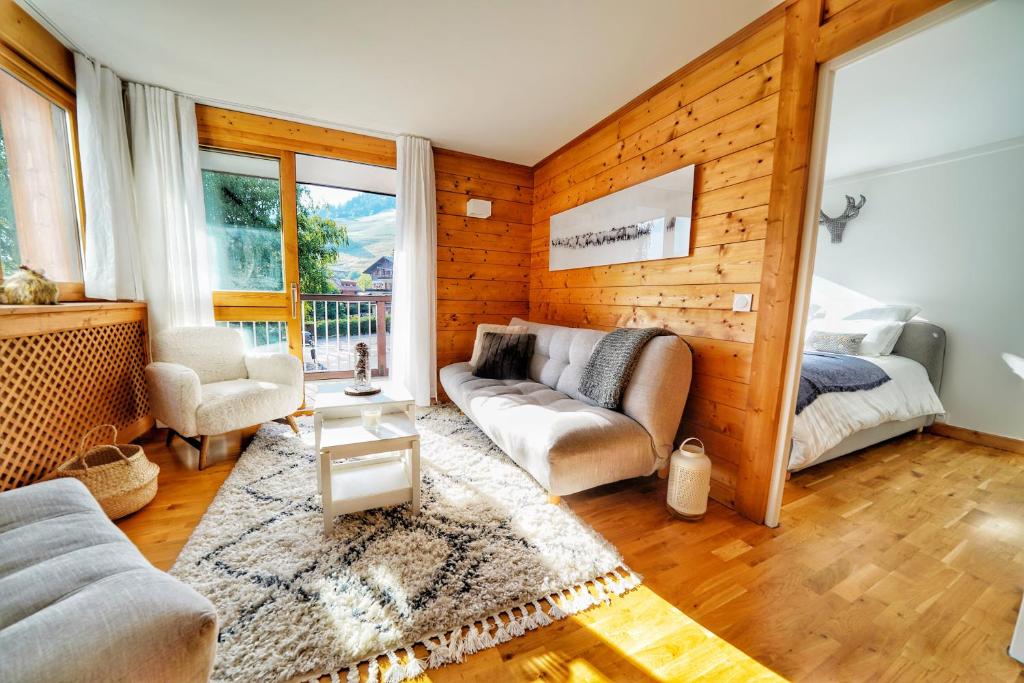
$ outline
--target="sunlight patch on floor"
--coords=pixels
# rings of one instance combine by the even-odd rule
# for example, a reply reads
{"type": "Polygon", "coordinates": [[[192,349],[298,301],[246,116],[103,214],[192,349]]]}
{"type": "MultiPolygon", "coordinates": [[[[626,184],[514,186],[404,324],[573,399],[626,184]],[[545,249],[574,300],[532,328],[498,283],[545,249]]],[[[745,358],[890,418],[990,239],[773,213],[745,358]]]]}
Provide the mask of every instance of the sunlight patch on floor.
{"type": "Polygon", "coordinates": [[[668,682],[721,678],[746,681],[784,681],[778,675],[702,626],[642,584],[634,592],[613,599],[611,604],[598,607],[529,633],[497,648],[467,658],[463,664],[430,671],[429,680],[439,683],[446,681],[494,680],[496,665],[501,671],[502,681],[551,681],[559,683],[575,683],[597,681],[645,681],[668,682]]]}

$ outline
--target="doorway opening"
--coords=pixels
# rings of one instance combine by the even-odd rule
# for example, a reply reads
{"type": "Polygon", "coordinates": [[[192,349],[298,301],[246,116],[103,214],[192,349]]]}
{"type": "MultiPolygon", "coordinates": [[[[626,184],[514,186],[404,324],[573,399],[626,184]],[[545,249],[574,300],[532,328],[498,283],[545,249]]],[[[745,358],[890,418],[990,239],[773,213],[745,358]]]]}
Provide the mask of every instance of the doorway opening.
{"type": "Polygon", "coordinates": [[[1024,172],[1024,121],[1015,113],[1024,103],[1024,49],[1013,37],[1024,23],[1024,6],[1010,0],[987,2],[955,2],[849,55],[821,66],[806,211],[786,388],[766,523],[777,525],[785,497],[793,501],[798,487],[786,486],[787,477],[828,488],[843,479],[837,475],[863,461],[883,473],[877,459],[914,458],[913,434],[923,430],[1009,449],[1024,447],[1024,379],[1012,366],[1024,354],[1022,318],[1008,314],[1024,284],[1019,265],[1024,246],[1012,188],[1024,172]]]}
{"type": "Polygon", "coordinates": [[[306,155],[296,155],[297,250],[303,343],[303,365],[308,379],[328,379],[352,376],[355,344],[364,343],[369,347],[372,375],[387,376],[391,344],[390,329],[392,284],[395,241],[395,170],[306,155]]]}

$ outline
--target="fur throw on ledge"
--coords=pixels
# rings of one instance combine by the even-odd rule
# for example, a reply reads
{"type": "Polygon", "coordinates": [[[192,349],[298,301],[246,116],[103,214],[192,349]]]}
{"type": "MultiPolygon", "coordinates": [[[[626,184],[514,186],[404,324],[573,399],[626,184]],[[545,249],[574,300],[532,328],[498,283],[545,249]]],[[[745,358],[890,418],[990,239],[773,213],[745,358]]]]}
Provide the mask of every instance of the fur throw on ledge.
{"type": "Polygon", "coordinates": [[[43,273],[22,265],[17,271],[5,279],[0,287],[0,304],[35,305],[50,305],[57,304],[59,300],[59,289],[56,283],[46,278],[43,273]]]}

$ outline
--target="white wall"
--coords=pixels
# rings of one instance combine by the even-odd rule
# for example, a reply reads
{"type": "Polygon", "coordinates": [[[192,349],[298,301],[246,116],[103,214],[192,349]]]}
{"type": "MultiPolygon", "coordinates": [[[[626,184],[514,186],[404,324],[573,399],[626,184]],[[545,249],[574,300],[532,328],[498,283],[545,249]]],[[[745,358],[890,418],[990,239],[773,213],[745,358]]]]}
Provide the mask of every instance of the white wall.
{"type": "Polygon", "coordinates": [[[946,423],[1013,438],[1024,438],[1024,379],[1011,368],[1024,375],[1024,249],[1024,142],[1017,140],[993,150],[917,167],[830,181],[824,186],[823,211],[832,216],[842,213],[846,195],[865,195],[868,201],[858,217],[849,223],[842,244],[831,244],[825,227],[819,227],[813,301],[824,304],[823,293],[831,282],[881,302],[914,303],[924,307],[920,316],[947,329],[947,352],[940,397],[947,410],[946,423]]]}

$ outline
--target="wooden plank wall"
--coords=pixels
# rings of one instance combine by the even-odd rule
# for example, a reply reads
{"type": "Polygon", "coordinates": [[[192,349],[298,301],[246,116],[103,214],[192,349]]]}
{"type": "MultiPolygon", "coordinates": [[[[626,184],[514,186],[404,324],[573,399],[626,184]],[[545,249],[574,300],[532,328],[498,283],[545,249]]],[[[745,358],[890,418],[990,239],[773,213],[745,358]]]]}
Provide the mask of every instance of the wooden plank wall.
{"type": "Polygon", "coordinates": [[[477,324],[484,323],[507,323],[513,316],[526,317],[529,311],[530,248],[532,215],[532,170],[528,167],[435,148],[434,155],[437,196],[437,316],[438,322],[437,367],[470,359],[477,324]],[[469,218],[465,215],[468,198],[489,199],[492,203],[492,216],[488,219],[469,218]]]}
{"type": "Polygon", "coordinates": [[[743,442],[767,220],[782,61],[783,19],[777,12],[732,45],[684,71],[534,168],[534,219],[531,258],[530,318],[537,321],[605,329],[621,326],[663,326],[685,337],[695,351],[695,375],[681,433],[702,438],[714,462],[712,497],[732,506],[743,442]],[[549,217],[556,213],[687,165],[696,164],[692,253],[690,257],[554,272],[548,272],[549,217]],[[754,311],[745,314],[730,311],[733,293],[754,293],[754,311]]]}

